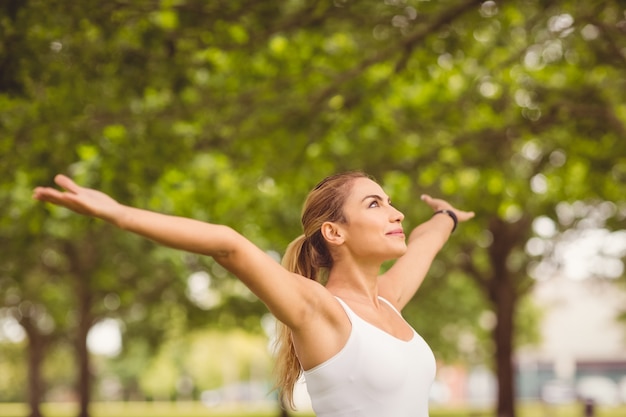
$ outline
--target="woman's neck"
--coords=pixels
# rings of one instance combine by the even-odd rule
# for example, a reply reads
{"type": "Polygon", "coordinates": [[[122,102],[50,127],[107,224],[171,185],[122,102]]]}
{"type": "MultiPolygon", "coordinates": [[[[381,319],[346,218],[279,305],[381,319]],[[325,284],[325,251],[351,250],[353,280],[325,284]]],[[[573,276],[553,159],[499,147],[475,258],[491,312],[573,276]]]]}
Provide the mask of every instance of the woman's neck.
{"type": "Polygon", "coordinates": [[[378,278],[380,270],[380,265],[375,266],[371,265],[367,266],[342,263],[336,263],[329,272],[326,288],[333,294],[341,298],[345,298],[360,302],[376,302],[378,295],[378,278]]]}

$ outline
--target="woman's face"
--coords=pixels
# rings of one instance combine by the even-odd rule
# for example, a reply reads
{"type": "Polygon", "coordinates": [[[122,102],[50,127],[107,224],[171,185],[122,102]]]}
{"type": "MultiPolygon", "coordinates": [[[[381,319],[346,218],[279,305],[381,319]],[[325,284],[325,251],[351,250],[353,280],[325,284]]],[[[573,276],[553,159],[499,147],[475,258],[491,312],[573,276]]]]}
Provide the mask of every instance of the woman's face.
{"type": "Polygon", "coordinates": [[[376,182],[366,178],[359,178],[354,180],[350,194],[346,200],[344,207],[344,213],[347,220],[346,224],[339,225],[344,238],[344,245],[357,257],[366,257],[373,260],[382,261],[397,258],[406,252],[406,242],[401,223],[404,218],[403,214],[391,205],[390,199],[376,182]]]}

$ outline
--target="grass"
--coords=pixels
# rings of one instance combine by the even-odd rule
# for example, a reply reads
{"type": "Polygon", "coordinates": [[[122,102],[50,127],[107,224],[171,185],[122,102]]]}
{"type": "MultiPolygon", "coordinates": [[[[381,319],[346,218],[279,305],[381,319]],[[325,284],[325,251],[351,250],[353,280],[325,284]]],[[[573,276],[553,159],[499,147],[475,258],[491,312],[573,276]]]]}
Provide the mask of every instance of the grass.
{"type": "MultiPolygon", "coordinates": [[[[183,403],[161,402],[109,402],[105,403],[93,403],[90,408],[91,417],[236,417],[278,417],[278,410],[267,407],[260,408],[242,407],[232,407],[208,408],[199,403],[193,402],[183,403]]],[[[76,417],[78,408],[76,404],[70,403],[47,403],[42,405],[41,412],[46,417],[76,417]]],[[[27,404],[11,403],[0,403],[0,417],[27,417],[29,410],[27,404]]],[[[312,417],[314,416],[300,413],[298,417],[312,417]]]]}
{"type": "MultiPolygon", "coordinates": [[[[262,408],[208,408],[198,403],[180,403],[158,402],[150,403],[136,402],[94,403],[91,408],[91,417],[278,417],[278,410],[266,407],[262,408]]],[[[563,406],[547,406],[539,404],[523,404],[518,409],[518,417],[580,417],[584,416],[582,406],[578,404],[563,406]]],[[[489,409],[447,408],[433,408],[430,412],[430,417],[494,417],[494,412],[489,409]]],[[[77,408],[75,404],[67,403],[47,403],[42,405],[42,412],[45,417],[75,417],[77,413],[77,408]]],[[[0,403],[0,417],[27,417],[29,411],[26,404],[14,403],[0,403]]],[[[597,407],[595,417],[626,417],[626,405],[619,407],[612,408],[604,407],[597,407]]],[[[314,414],[301,412],[290,414],[294,417],[314,417],[314,414]]]]}
{"type": "MultiPolygon", "coordinates": [[[[559,405],[559,406],[532,403],[530,404],[522,404],[517,407],[517,417],[584,417],[584,412],[582,404],[559,405]]],[[[496,413],[491,409],[484,409],[434,408],[430,410],[430,417],[494,417],[496,413]]],[[[626,417],[626,404],[619,407],[596,407],[594,417],[626,417]]]]}

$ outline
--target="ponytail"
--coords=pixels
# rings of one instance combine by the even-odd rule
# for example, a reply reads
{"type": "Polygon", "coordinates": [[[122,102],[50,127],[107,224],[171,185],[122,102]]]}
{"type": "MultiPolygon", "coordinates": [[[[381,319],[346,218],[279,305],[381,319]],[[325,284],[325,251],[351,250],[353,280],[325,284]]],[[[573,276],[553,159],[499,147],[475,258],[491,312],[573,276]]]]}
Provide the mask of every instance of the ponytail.
{"type": "Polygon", "coordinates": [[[299,262],[302,252],[307,252],[306,246],[307,242],[306,236],[302,234],[292,241],[287,247],[284,255],[281,262],[282,266],[288,270],[292,272],[305,276],[309,277],[303,273],[302,268],[301,262],[299,262]]]}
{"type": "Polygon", "coordinates": [[[316,281],[321,282],[321,275],[331,268],[333,262],[329,251],[319,230],[308,237],[303,234],[292,241],[288,246],[282,259],[282,265],[288,270],[295,273],[316,281]]]}
{"type": "MultiPolygon", "coordinates": [[[[328,177],[318,184],[308,196],[303,209],[302,222],[304,233],[295,239],[288,245],[282,260],[283,267],[292,272],[315,281],[325,284],[328,273],[333,264],[332,257],[320,230],[323,223],[327,221],[336,222],[346,222],[343,207],[353,181],[358,178],[368,178],[365,174],[358,172],[349,172],[328,177]]],[[[293,392],[295,385],[303,372],[294,347],[291,329],[277,321],[277,337],[275,342],[276,358],[276,386],[279,390],[281,405],[294,408],[293,392]]]]}
{"type": "MultiPolygon", "coordinates": [[[[296,384],[302,373],[302,369],[296,354],[293,342],[291,329],[278,320],[275,347],[277,354],[275,371],[277,379],[276,386],[280,391],[281,404],[294,408],[293,391],[296,384]]],[[[286,269],[309,279],[316,280],[320,275],[320,267],[330,265],[321,265],[317,260],[321,257],[318,248],[311,244],[312,240],[303,234],[292,241],[287,247],[281,263],[286,269]]],[[[323,252],[328,252],[324,246],[323,252]]]]}

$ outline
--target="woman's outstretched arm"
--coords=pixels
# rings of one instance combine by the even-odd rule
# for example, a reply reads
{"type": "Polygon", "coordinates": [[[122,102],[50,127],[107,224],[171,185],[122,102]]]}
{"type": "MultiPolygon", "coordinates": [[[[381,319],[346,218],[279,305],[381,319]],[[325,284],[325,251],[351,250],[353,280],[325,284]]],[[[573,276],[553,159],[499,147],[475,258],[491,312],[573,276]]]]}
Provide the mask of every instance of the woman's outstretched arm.
{"type": "Polygon", "coordinates": [[[304,310],[316,302],[314,298],[318,291],[319,284],[288,271],[250,241],[228,226],[203,222],[187,218],[167,215],[123,205],[104,193],[93,189],[81,187],[65,175],[56,175],[55,182],[66,191],[48,187],[37,187],[32,195],[35,199],[65,207],[77,213],[102,219],[122,229],[152,240],[163,245],[181,250],[210,256],[240,279],[254,293],[264,302],[275,316],[290,327],[297,327],[304,316],[304,310]]]}
{"type": "Polygon", "coordinates": [[[65,207],[77,213],[102,219],[120,228],[134,233],[152,240],[163,245],[190,252],[211,256],[217,259],[226,256],[234,247],[233,237],[235,233],[225,226],[207,223],[191,219],[167,215],[123,205],[107,195],[97,190],[81,187],[65,175],[56,175],[55,182],[66,191],[45,187],[37,187],[34,192],[33,198],[65,207]]]}
{"type": "Polygon", "coordinates": [[[444,245],[457,224],[468,220],[474,217],[474,213],[456,209],[449,203],[441,199],[436,199],[426,195],[422,195],[421,199],[432,208],[434,212],[445,211],[437,214],[411,231],[407,243],[407,250],[381,278],[379,286],[381,295],[388,298],[400,311],[414,295],[422,283],[435,257],[444,245]]]}

